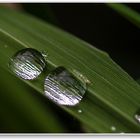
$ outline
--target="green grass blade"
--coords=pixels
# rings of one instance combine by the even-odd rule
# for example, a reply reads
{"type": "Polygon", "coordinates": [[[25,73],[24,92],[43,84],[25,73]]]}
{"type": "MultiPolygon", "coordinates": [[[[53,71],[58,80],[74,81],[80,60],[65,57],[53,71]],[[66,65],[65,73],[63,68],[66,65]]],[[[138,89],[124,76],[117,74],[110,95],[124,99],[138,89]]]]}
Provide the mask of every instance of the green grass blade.
{"type": "MultiPolygon", "coordinates": [[[[49,65],[54,68],[58,66],[63,66],[72,72],[73,68],[79,71],[88,78],[92,82],[88,86],[87,92],[84,98],[81,103],[74,107],[69,107],[59,106],[80,120],[84,124],[88,126],[94,132],[140,132],[140,127],[138,123],[134,120],[134,116],[135,112],[139,109],[140,103],[140,86],[125,72],[114,62],[111,59],[106,53],[97,49],[91,45],[81,40],[76,37],[65,32],[51,25],[38,20],[35,18],[28,15],[4,8],[0,8],[0,47],[1,45],[0,54],[0,67],[1,67],[11,74],[12,74],[7,65],[11,56],[20,49],[30,47],[34,48],[40,51],[44,50],[49,53],[48,62],[49,65]],[[111,129],[112,125],[116,127],[116,131],[112,131],[111,129]],[[82,113],[78,113],[78,109],[82,109],[82,113]]],[[[24,82],[37,91],[43,94],[44,93],[43,88],[44,79],[46,75],[44,72],[41,77],[36,81],[32,82],[24,81],[24,82]]]]}
{"type": "Polygon", "coordinates": [[[115,4],[111,3],[107,3],[107,5],[116,11],[131,22],[135,25],[139,27],[140,27],[140,14],[134,10],[130,8],[124,4],[122,4],[116,3],[118,4],[114,3],[115,4]]]}

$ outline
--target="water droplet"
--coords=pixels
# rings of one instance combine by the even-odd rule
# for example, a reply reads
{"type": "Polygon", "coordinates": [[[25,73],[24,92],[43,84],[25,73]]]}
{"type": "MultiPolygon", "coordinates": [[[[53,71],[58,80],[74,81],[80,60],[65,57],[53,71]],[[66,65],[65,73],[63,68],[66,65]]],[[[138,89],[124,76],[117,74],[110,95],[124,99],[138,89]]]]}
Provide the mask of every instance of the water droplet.
{"type": "Polygon", "coordinates": [[[41,53],[34,49],[30,48],[25,48],[27,49],[23,49],[19,51],[12,57],[10,62],[9,65],[12,71],[18,76],[24,79],[31,80],[36,78],[40,75],[43,70],[44,70],[45,66],[46,63],[44,58],[41,53]]]}
{"type": "Polygon", "coordinates": [[[78,113],[82,113],[82,110],[80,109],[79,108],[78,113]]]}
{"type": "Polygon", "coordinates": [[[137,114],[136,113],[134,117],[140,124],[140,114],[138,113],[137,114]]]}
{"type": "Polygon", "coordinates": [[[41,51],[42,56],[46,59],[48,57],[48,53],[45,51],[41,51]]]}
{"type": "Polygon", "coordinates": [[[67,70],[63,67],[58,67],[53,71],[46,77],[44,86],[45,94],[46,96],[56,103],[60,105],[66,105],[73,106],[79,103],[83,97],[84,93],[85,95],[86,88],[86,84],[82,81],[81,81],[75,77],[67,70]]]}
{"type": "Polygon", "coordinates": [[[116,131],[116,127],[115,126],[111,126],[111,130],[114,131],[116,131]]]}
{"type": "Polygon", "coordinates": [[[88,84],[92,83],[91,82],[89,79],[78,71],[74,69],[73,68],[73,72],[75,76],[83,81],[88,84]]]}

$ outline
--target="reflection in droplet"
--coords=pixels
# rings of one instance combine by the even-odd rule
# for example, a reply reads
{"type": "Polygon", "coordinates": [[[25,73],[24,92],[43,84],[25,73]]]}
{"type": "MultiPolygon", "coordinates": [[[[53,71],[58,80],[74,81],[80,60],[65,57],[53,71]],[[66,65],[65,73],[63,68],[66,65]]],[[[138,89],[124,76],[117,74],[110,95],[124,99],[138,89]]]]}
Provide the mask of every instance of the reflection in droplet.
{"type": "Polygon", "coordinates": [[[45,67],[45,63],[46,63],[44,58],[41,53],[34,49],[30,48],[25,48],[27,49],[23,49],[19,51],[12,57],[10,62],[9,65],[11,69],[15,74],[24,79],[32,80],[33,79],[37,78],[41,73],[44,69],[45,67]]]}
{"type": "Polygon", "coordinates": [[[80,109],[79,108],[78,113],[82,113],[82,110],[80,109]]]}
{"type": "Polygon", "coordinates": [[[115,126],[111,126],[111,130],[114,131],[116,131],[116,127],[115,126]]]}
{"type": "Polygon", "coordinates": [[[56,103],[60,105],[66,105],[73,106],[79,103],[83,97],[84,93],[85,95],[86,87],[86,83],[83,83],[85,82],[79,80],[70,73],[69,71],[62,67],[58,67],[53,71],[46,77],[44,86],[45,94],[46,96],[56,103]]]}

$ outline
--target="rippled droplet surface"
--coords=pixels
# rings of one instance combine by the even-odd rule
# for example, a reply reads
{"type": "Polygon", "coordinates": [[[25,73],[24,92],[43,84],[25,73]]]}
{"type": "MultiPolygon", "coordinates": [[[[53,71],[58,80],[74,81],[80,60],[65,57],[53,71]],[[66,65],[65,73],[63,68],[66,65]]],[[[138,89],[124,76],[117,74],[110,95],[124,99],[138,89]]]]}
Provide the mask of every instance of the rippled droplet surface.
{"type": "Polygon", "coordinates": [[[47,76],[45,80],[44,88],[45,92],[44,90],[46,96],[56,103],[60,105],[64,105],[73,106],[79,103],[83,97],[84,93],[85,95],[86,87],[86,83],[85,83],[82,81],[81,81],[74,76],[67,70],[63,67],[58,67],[47,76]]]}
{"type": "Polygon", "coordinates": [[[30,48],[25,48],[27,49],[23,49],[19,51],[12,57],[10,62],[9,65],[12,71],[18,76],[24,79],[28,80],[32,80],[38,77],[44,69],[46,63],[44,58],[40,52],[34,49],[30,48]]]}

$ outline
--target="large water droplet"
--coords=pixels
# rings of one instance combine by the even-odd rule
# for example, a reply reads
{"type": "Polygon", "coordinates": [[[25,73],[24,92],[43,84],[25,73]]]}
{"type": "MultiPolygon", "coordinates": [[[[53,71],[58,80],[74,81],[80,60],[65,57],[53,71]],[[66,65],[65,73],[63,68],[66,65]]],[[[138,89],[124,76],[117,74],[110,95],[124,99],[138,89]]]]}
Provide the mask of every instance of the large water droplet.
{"type": "Polygon", "coordinates": [[[60,105],[66,105],[73,106],[79,103],[83,97],[84,94],[86,90],[86,83],[83,83],[85,82],[79,80],[70,73],[69,71],[62,67],[58,67],[53,71],[46,77],[44,86],[45,94],[46,96],[56,103],[60,105]]]}
{"type": "Polygon", "coordinates": [[[36,78],[40,75],[43,70],[44,70],[45,66],[46,63],[44,58],[41,53],[34,49],[30,48],[25,48],[27,49],[23,49],[19,51],[12,57],[10,62],[9,65],[11,69],[15,74],[24,79],[26,79],[31,80],[36,78]]]}

